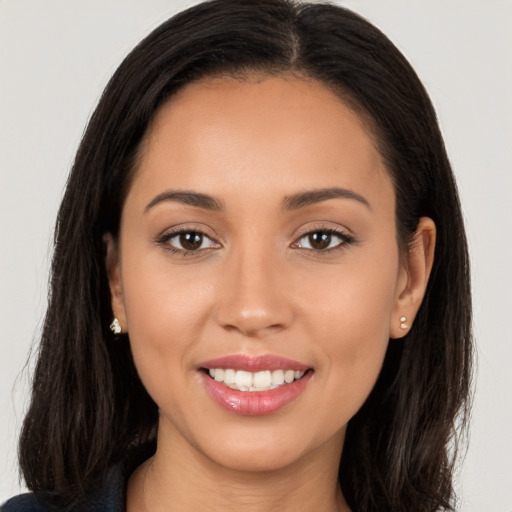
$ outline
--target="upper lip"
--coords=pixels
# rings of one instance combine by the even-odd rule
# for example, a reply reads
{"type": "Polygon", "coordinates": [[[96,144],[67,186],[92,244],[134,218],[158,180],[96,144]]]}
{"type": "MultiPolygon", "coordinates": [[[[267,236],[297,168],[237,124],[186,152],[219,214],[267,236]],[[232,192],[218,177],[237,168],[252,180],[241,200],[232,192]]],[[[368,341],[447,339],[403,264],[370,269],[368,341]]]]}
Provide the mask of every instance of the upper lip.
{"type": "Polygon", "coordinates": [[[229,369],[242,370],[251,372],[255,372],[267,370],[276,370],[280,369],[285,370],[305,371],[311,368],[311,367],[303,363],[279,356],[275,355],[264,355],[256,357],[239,354],[233,354],[205,361],[199,364],[200,368],[213,369],[217,368],[222,369],[229,369]]]}

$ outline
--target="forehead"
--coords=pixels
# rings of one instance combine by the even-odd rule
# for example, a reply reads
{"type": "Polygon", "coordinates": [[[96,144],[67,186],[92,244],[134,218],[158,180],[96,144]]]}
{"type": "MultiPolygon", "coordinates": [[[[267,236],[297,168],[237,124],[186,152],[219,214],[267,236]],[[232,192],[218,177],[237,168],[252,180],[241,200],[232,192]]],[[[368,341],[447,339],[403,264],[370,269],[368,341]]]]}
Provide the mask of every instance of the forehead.
{"type": "Polygon", "coordinates": [[[173,188],[207,188],[210,194],[224,195],[235,185],[240,186],[244,184],[252,191],[288,193],[291,180],[297,189],[324,186],[345,186],[365,191],[371,184],[387,179],[387,174],[370,132],[362,118],[327,87],[311,79],[294,76],[254,76],[241,79],[225,77],[205,79],[186,85],[159,109],[148,130],[141,147],[134,185],[168,181],[173,188]]]}

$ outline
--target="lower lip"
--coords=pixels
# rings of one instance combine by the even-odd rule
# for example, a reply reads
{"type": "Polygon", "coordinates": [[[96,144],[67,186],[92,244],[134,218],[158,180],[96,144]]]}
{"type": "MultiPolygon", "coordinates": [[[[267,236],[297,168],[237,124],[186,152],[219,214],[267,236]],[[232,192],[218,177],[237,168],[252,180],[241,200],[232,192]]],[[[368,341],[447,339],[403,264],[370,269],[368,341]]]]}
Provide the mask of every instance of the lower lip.
{"type": "Polygon", "coordinates": [[[287,405],[298,397],[305,389],[311,377],[312,372],[308,372],[300,379],[293,382],[268,391],[241,391],[232,389],[219,382],[209,377],[206,373],[202,372],[202,376],[203,382],[208,392],[215,402],[225,409],[234,413],[241,415],[249,415],[254,416],[270,414],[276,412],[287,405]]]}

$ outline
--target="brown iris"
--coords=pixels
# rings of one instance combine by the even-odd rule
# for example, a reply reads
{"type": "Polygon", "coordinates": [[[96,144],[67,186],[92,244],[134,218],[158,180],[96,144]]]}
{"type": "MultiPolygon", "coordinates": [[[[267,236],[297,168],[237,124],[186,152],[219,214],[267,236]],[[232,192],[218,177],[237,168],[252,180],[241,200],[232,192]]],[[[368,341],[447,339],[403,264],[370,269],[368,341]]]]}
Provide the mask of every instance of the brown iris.
{"type": "Polygon", "coordinates": [[[325,231],[318,231],[308,235],[308,239],[311,246],[314,249],[320,250],[328,248],[331,242],[332,238],[332,233],[325,231]]]}
{"type": "Polygon", "coordinates": [[[188,232],[179,234],[179,239],[180,243],[184,250],[196,250],[200,248],[202,244],[203,240],[203,234],[196,232],[188,232]]]}

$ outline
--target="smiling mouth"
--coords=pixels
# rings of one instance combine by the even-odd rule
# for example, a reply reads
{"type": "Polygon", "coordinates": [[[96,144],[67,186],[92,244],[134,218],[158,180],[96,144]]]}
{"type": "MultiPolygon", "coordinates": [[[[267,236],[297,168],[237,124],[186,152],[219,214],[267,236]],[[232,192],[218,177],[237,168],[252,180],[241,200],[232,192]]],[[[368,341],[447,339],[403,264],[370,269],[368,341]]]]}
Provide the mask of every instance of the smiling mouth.
{"type": "Polygon", "coordinates": [[[245,392],[250,392],[267,391],[286,386],[302,379],[305,374],[312,371],[312,368],[305,371],[287,369],[266,370],[255,372],[225,368],[203,368],[203,371],[212,379],[234,390],[245,392]]]}
{"type": "Polygon", "coordinates": [[[222,408],[232,413],[248,416],[258,416],[272,414],[284,408],[300,397],[305,391],[314,373],[314,369],[306,364],[283,357],[269,354],[256,357],[252,357],[242,354],[233,354],[200,363],[198,367],[206,390],[212,399],[222,408]]]}

